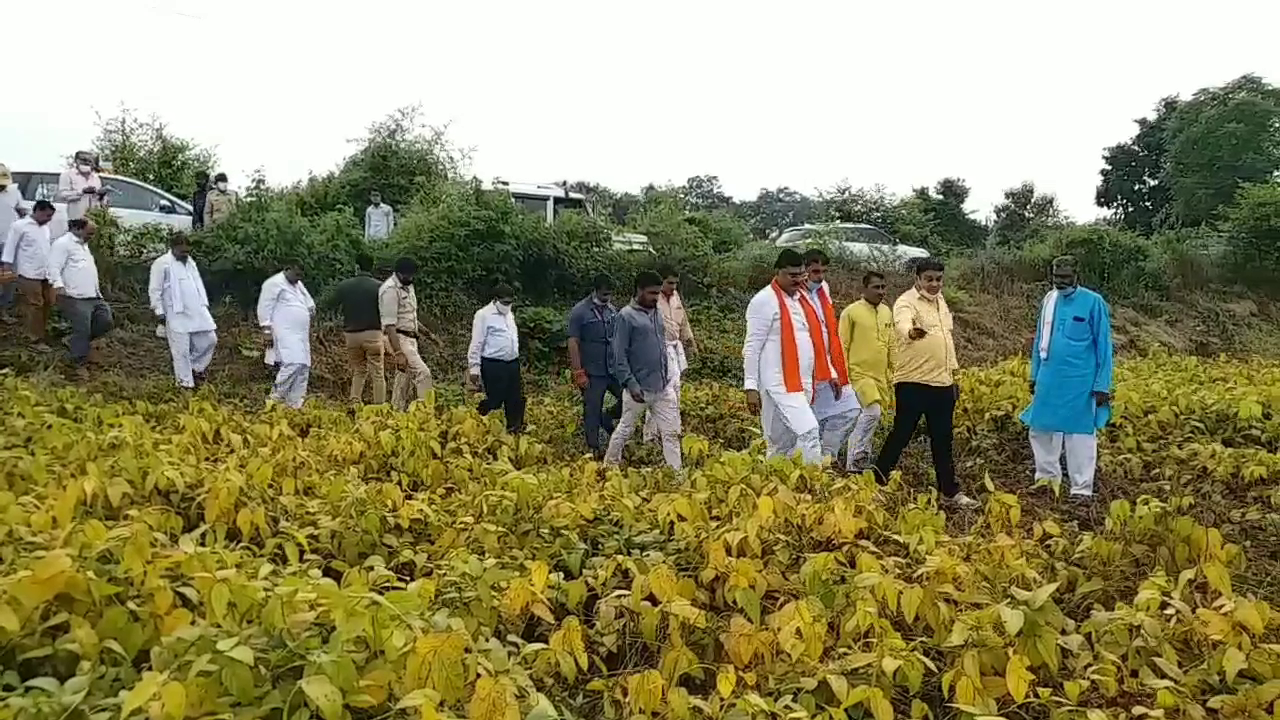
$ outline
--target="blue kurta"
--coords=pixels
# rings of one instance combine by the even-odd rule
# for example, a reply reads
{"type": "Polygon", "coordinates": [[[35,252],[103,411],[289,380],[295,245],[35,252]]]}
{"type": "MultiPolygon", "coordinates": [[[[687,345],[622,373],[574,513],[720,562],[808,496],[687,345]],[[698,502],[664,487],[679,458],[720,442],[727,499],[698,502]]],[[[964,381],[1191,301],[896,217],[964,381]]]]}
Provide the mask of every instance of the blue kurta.
{"type": "Polygon", "coordinates": [[[1081,287],[1071,294],[1059,296],[1053,318],[1047,358],[1042,361],[1040,354],[1044,310],[1043,305],[1031,354],[1031,377],[1036,385],[1031,404],[1020,418],[1034,431],[1074,434],[1094,434],[1096,406],[1094,392],[1112,392],[1113,350],[1108,304],[1097,292],[1081,287]]]}

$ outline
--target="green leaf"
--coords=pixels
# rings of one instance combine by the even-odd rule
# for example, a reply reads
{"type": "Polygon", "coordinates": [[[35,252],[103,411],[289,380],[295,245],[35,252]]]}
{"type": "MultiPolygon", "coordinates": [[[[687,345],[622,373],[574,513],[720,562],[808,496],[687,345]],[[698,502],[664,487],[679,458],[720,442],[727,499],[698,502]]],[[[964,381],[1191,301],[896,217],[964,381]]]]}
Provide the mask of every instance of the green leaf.
{"type": "Polygon", "coordinates": [[[239,645],[224,653],[228,656],[242,663],[251,667],[255,665],[255,657],[252,649],[244,645],[239,645]]]}
{"type": "Polygon", "coordinates": [[[305,695],[317,709],[325,720],[341,720],[343,713],[343,697],[341,693],[333,684],[327,676],[320,674],[304,677],[300,683],[305,695]]]}
{"type": "Polygon", "coordinates": [[[167,674],[148,671],[143,674],[142,679],[128,692],[122,704],[120,717],[124,718],[134,711],[150,701],[167,679],[167,674]]]}
{"type": "Polygon", "coordinates": [[[1226,674],[1227,683],[1233,683],[1236,677],[1240,671],[1248,667],[1248,659],[1244,652],[1235,647],[1228,647],[1225,652],[1223,659],[1223,668],[1226,674]]]}
{"type": "Polygon", "coordinates": [[[740,587],[735,592],[735,599],[738,605],[748,616],[754,624],[759,624],[761,615],[761,605],[759,596],[751,588],[740,587]]]}
{"type": "Polygon", "coordinates": [[[1024,625],[1025,619],[1025,615],[1022,610],[1009,607],[1005,605],[999,605],[999,613],[1007,635],[1011,638],[1015,637],[1024,625]]]}

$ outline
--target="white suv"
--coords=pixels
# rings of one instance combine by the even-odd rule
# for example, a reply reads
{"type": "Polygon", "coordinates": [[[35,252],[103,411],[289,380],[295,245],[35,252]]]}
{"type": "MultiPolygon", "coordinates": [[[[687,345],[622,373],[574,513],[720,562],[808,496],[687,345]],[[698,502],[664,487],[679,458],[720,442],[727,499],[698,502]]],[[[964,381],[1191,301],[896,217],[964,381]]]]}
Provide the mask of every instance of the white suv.
{"type": "MultiPolygon", "coordinates": [[[[178,230],[190,230],[192,221],[192,209],[189,204],[164,191],[137,180],[113,175],[100,174],[104,187],[108,192],[106,204],[109,210],[123,226],[135,226],[156,223],[166,225],[178,230]]],[[[59,172],[15,172],[12,176],[21,193],[28,211],[37,200],[53,200],[58,190],[59,172]]],[[[56,238],[67,231],[66,203],[54,202],[56,213],[51,224],[51,235],[56,238]]]]}
{"type": "Polygon", "coordinates": [[[774,241],[775,246],[782,248],[805,248],[817,245],[825,245],[834,251],[868,263],[909,267],[913,261],[931,255],[926,249],[901,243],[883,231],[871,225],[850,223],[831,223],[791,227],[781,232],[774,241]]]}

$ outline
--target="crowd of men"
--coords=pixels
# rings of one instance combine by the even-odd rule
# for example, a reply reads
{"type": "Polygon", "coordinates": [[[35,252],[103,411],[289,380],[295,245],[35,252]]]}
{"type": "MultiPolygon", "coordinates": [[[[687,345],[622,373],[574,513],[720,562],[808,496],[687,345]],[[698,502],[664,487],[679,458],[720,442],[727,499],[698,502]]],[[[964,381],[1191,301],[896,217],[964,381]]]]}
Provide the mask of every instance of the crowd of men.
{"type": "MultiPolygon", "coordinates": [[[[924,419],[940,496],[962,509],[978,506],[957,481],[952,449],[953,417],[959,394],[953,318],[942,292],[945,265],[932,257],[914,264],[915,284],[889,305],[884,274],[872,271],[862,278],[861,297],[837,313],[825,275],[830,259],[819,249],[802,255],[787,248],[776,258],[774,279],[748,303],[742,358],[746,404],[759,417],[769,456],[789,456],[851,472],[871,471],[885,482],[924,419]],[[872,442],[882,416],[892,408],[893,426],[876,454],[872,442]]],[[[696,348],[690,316],[678,291],[677,270],[638,273],[628,302],[617,308],[608,276],[595,277],[590,293],[568,315],[568,349],[573,381],[582,396],[582,425],[586,447],[607,465],[620,465],[624,448],[641,426],[643,440],[660,444],[665,463],[682,477],[680,381],[696,348]],[[608,412],[604,402],[610,394],[618,400],[608,412]]],[[[1072,497],[1091,497],[1097,460],[1096,431],[1107,423],[1112,382],[1112,344],[1108,307],[1099,294],[1079,286],[1074,259],[1061,256],[1051,266],[1054,287],[1043,300],[1031,355],[1032,402],[1024,413],[1038,480],[1061,481],[1064,452],[1072,497]]],[[[76,154],[76,166],[63,175],[57,199],[67,203],[68,233],[58,238],[48,237],[55,206],[42,199],[26,214],[11,199],[12,177],[0,165],[0,225],[8,224],[0,264],[0,285],[15,279],[22,302],[26,330],[35,348],[46,351],[49,310],[56,303],[70,323],[69,352],[79,374],[93,361],[92,342],[112,330],[112,312],[102,296],[91,246],[97,229],[85,215],[103,196],[89,155],[76,154]]],[[[388,278],[374,279],[371,258],[361,257],[359,274],[338,284],[318,305],[342,311],[351,378],[350,401],[386,403],[385,358],[396,368],[389,401],[398,411],[432,396],[432,376],[422,354],[413,258],[399,258],[388,278]]],[[[193,389],[204,379],[218,339],[202,277],[185,234],[175,233],[169,250],[152,263],[148,293],[159,336],[168,340],[177,385],[193,389]]],[[[265,345],[264,362],[278,369],[267,402],[300,409],[305,400],[312,363],[311,323],[318,306],[304,284],[302,265],[289,261],[262,285],[256,312],[265,345]]],[[[474,316],[467,358],[469,387],[482,394],[481,414],[502,410],[510,433],[523,431],[525,406],[513,288],[500,284],[474,316]]],[[[198,207],[197,225],[219,222],[236,207],[220,173],[198,207]]],[[[374,192],[366,216],[366,236],[384,239],[394,225],[394,214],[374,192]]]]}

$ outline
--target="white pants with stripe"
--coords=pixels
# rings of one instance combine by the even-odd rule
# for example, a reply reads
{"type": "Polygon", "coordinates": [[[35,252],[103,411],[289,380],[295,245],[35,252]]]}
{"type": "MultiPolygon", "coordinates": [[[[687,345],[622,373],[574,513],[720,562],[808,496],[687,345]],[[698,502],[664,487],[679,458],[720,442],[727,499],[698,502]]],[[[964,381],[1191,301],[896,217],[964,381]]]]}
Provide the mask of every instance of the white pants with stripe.
{"type": "Polygon", "coordinates": [[[846,469],[853,471],[860,471],[865,469],[869,466],[872,454],[872,443],[882,415],[881,407],[878,402],[862,409],[849,436],[846,457],[846,469]]]}
{"type": "Polygon", "coordinates": [[[1065,450],[1067,472],[1070,481],[1069,491],[1072,496],[1092,496],[1097,462],[1097,436],[1093,434],[1069,434],[1031,430],[1029,436],[1035,462],[1035,477],[1037,481],[1045,479],[1061,481],[1062,477],[1061,460],[1065,450]]]}
{"type": "Polygon", "coordinates": [[[281,403],[293,409],[300,409],[303,405],[305,398],[309,379],[310,365],[301,363],[281,363],[268,400],[268,404],[281,403]]]}

